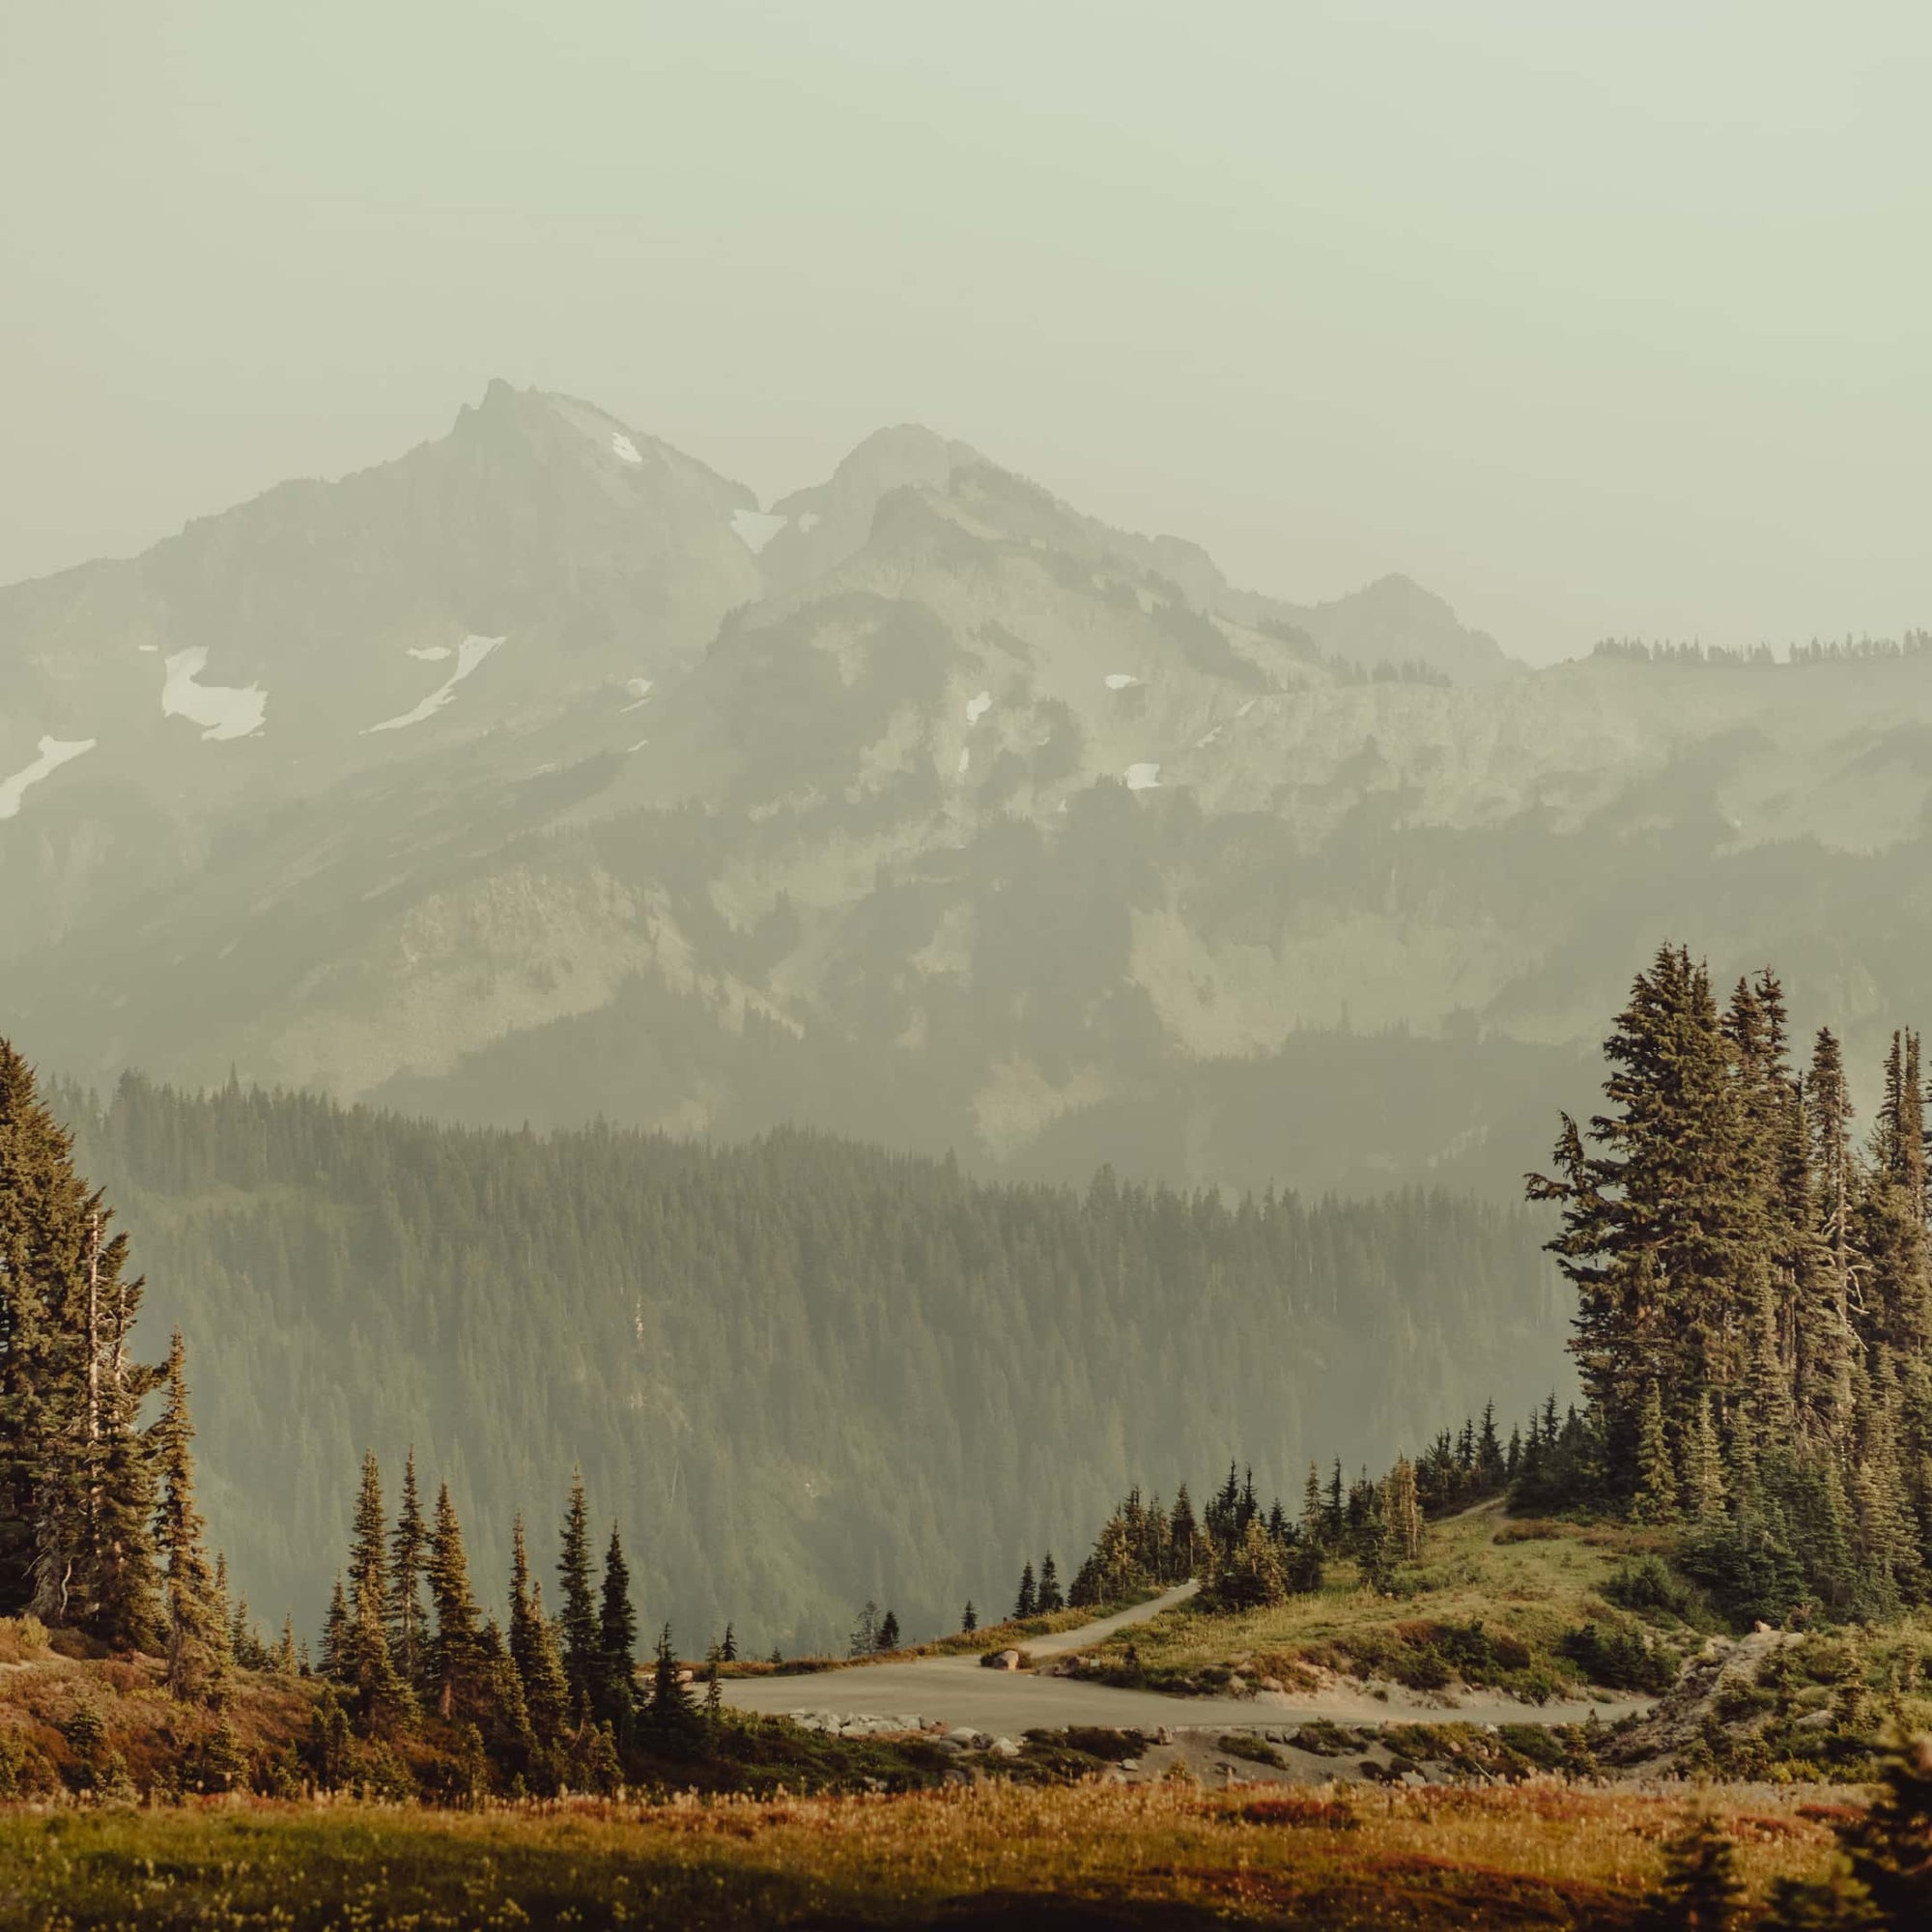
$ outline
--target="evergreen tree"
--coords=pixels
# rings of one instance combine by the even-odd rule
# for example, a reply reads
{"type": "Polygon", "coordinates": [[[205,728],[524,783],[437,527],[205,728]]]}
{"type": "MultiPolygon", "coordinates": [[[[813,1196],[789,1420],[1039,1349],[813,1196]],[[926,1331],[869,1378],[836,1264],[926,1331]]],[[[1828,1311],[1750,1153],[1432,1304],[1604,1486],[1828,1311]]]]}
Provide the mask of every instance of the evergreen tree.
{"type": "Polygon", "coordinates": [[[167,1685],[177,1697],[216,1701],[225,1691],[230,1658],[226,1622],[205,1548],[203,1520],[196,1501],[191,1448],[193,1429],[189,1413],[185,1347],[179,1329],[173,1335],[165,1372],[165,1404],[152,1435],[162,1478],[156,1535],[164,1561],[164,1596],[167,1625],[167,1685]]]}
{"type": "Polygon", "coordinates": [[[860,1610],[848,1641],[848,1656],[855,1658],[869,1656],[879,1649],[879,1607],[875,1601],[868,1599],[860,1610]]]}
{"type": "Polygon", "coordinates": [[[1886,1763],[1876,1799],[1862,1815],[1839,1830],[1850,1858],[1853,1877],[1867,1892],[1882,1926],[1918,1929],[1932,1923],[1932,1737],[1918,1737],[1894,1751],[1886,1763]]]}
{"type": "Polygon", "coordinates": [[[592,1585],[587,1508],[581,1470],[574,1472],[570,1498],[562,1530],[558,1572],[562,1596],[560,1620],[563,1660],[574,1704],[592,1697],[599,1667],[599,1628],[592,1585]]]}
{"type": "Polygon", "coordinates": [[[387,1530],[378,1462],[373,1452],[365,1452],[354,1517],[348,1569],[348,1606],[346,1680],[365,1686],[394,1672],[387,1641],[389,1623],[387,1530]]]}
{"type": "Polygon", "coordinates": [[[412,1446],[408,1453],[401,1499],[390,1547],[392,1624],[391,1631],[392,1653],[403,1675],[412,1685],[424,1684],[427,1668],[427,1648],[424,1638],[425,1625],[421,1593],[430,1542],[430,1529],[421,1510],[412,1446]]]}
{"type": "Polygon", "coordinates": [[[1396,1555],[1400,1560],[1414,1562],[1421,1558],[1423,1520],[1419,1503],[1414,1466],[1406,1458],[1398,1458],[1384,1485],[1383,1511],[1396,1555]]]}
{"type": "Polygon", "coordinates": [[[1664,1846],[1665,1867],[1662,1881],[1647,1898],[1643,1923],[1662,1932],[1735,1932],[1742,1925],[1745,1889],[1737,1870],[1735,1846],[1719,1822],[1708,1812],[1699,1816],[1664,1846]]]}
{"type": "Polygon", "coordinates": [[[1032,1618],[1037,1612],[1037,1592],[1032,1562],[1029,1558],[1024,1566],[1015,1600],[1012,1619],[1018,1621],[1032,1618]]]}
{"type": "Polygon", "coordinates": [[[293,1679],[304,1674],[301,1668],[292,1613],[285,1613],[285,1619],[275,1656],[274,1667],[278,1675],[293,1679]]]}
{"type": "Polygon", "coordinates": [[[1694,1427],[1687,1451],[1683,1499],[1686,1512],[1695,1523],[1711,1523],[1720,1515],[1725,1501],[1722,1457],[1715,1425],[1710,1392],[1706,1390],[1700,1398],[1694,1427]]]}
{"type": "Polygon", "coordinates": [[[458,1516],[445,1482],[440,1486],[430,1536],[425,1570],[436,1627],[426,1648],[426,1660],[440,1716],[449,1719],[475,1682],[479,1658],[479,1612],[472,1594],[466,1548],[458,1516]]]}
{"type": "Polygon", "coordinates": [[[321,1639],[320,1664],[323,1676],[333,1682],[347,1682],[351,1674],[350,1662],[349,1615],[342,1577],[338,1575],[335,1579],[321,1639]]]}
{"type": "MultiPolygon", "coordinates": [[[[1604,1047],[1612,1069],[1605,1089],[1612,1110],[1591,1118],[1590,1138],[1605,1151],[1591,1156],[1574,1121],[1564,1115],[1554,1156],[1555,1177],[1529,1176],[1529,1197],[1560,1204],[1564,1226],[1549,1247],[1579,1294],[1574,1350],[1605,1448],[1612,1496],[1629,1501],[1636,1494],[1646,1405],[1656,1397],[1666,1435],[1686,1432],[1702,1392],[1712,1391],[1722,1414],[1743,1381],[1742,1324],[1727,1319],[1742,1287],[1764,1260],[1764,1204],[1753,1183],[1762,1164],[1749,1140],[1743,1089],[1733,1074],[1735,1044],[1719,1022],[1707,973],[1684,949],[1665,946],[1634,983],[1631,998],[1604,1047]]],[[[1654,1457],[1640,1472],[1653,1484],[1649,1507],[1658,1507],[1654,1457]]]]}
{"type": "Polygon", "coordinates": [[[895,1612],[888,1606],[879,1625],[876,1648],[883,1653],[895,1652],[900,1648],[900,1631],[895,1612]]]}
{"type": "Polygon", "coordinates": [[[139,1410],[165,1372],[133,1361],[128,1346],[146,1283],[127,1277],[128,1241],[109,1230],[113,1215],[99,1191],[91,1191],[75,1170],[72,1140],[41,1100],[31,1069],[8,1042],[0,1039],[0,1615],[30,1609],[48,1625],[73,1625],[119,1648],[153,1647],[161,1640],[163,1620],[153,1542],[154,1445],[140,1433],[139,1410]]]}
{"type": "Polygon", "coordinates": [[[1037,1612],[1042,1616],[1065,1608],[1065,1603],[1052,1553],[1048,1551],[1044,1554],[1038,1575],[1036,1602],[1037,1612]]]}
{"type": "Polygon", "coordinates": [[[1305,1482],[1300,1520],[1300,1526],[1303,1542],[1313,1547],[1320,1547],[1325,1539],[1327,1517],[1323,1506],[1318,1464],[1311,1459],[1305,1482]]]}
{"type": "Polygon", "coordinates": [[[648,1717],[649,1723],[660,1744],[668,1747],[689,1747],[700,1730],[700,1719],[686,1683],[680,1681],[681,1669],[672,1643],[669,1623],[663,1625],[655,1649],[648,1717]]]}
{"type": "Polygon", "coordinates": [[[635,1713],[637,1619],[630,1598],[630,1578],[617,1529],[613,1524],[605,1560],[599,1624],[599,1658],[592,1708],[621,1744],[629,1738],[635,1713]]]}
{"type": "Polygon", "coordinates": [[[735,1663],[738,1660],[739,1654],[732,1624],[728,1620],[721,1647],[721,1661],[726,1663],[735,1663]]]}
{"type": "Polygon", "coordinates": [[[978,1630],[978,1619],[975,1607],[970,1598],[964,1605],[961,1624],[961,1631],[969,1634],[978,1630]]]}
{"type": "Polygon", "coordinates": [[[1200,1534],[1187,1488],[1184,1483],[1178,1489],[1170,1522],[1171,1574],[1161,1580],[1177,1582],[1185,1580],[1193,1576],[1200,1559],[1200,1534]]]}
{"type": "Polygon", "coordinates": [[[1281,1552],[1259,1520],[1251,1520],[1227,1557],[1216,1557],[1211,1575],[1202,1592],[1209,1605],[1219,1609],[1241,1610],[1263,1607],[1283,1602],[1289,1593],[1288,1577],[1281,1552]]]}
{"type": "Polygon", "coordinates": [[[1654,1380],[1643,1393],[1635,1453],[1635,1470],[1631,1508],[1634,1519],[1641,1522],[1661,1524],[1675,1521],[1678,1517],[1677,1484],[1665,1436],[1662,1405],[1654,1380]]]}

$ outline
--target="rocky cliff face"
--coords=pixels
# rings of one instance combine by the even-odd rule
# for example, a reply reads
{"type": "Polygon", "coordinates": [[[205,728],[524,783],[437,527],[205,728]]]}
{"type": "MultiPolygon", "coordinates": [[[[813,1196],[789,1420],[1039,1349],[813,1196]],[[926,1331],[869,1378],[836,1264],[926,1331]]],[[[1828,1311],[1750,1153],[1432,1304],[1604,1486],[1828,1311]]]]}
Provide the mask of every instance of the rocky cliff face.
{"type": "Polygon", "coordinates": [[[1918,880],[1932,752],[1932,660],[1725,669],[1595,661],[1529,673],[1414,583],[1392,578],[1329,606],[1295,607],[1232,588],[1196,547],[1110,530],[958,443],[908,427],[868,438],[826,482],[773,505],[585,403],[495,386],[439,441],[338,483],[291,483],[130,559],[0,591],[0,987],[8,1029],[46,1064],[99,1080],[132,1063],[191,1082],[245,1075],[489,1120],[612,1118],[727,1131],[788,1117],[1057,1173],[1110,1159],[1173,1178],[1370,1186],[1400,1178],[1504,1183],[1540,1153],[1548,1108],[1632,967],[1665,930],[1709,948],[1719,971],[1778,959],[1802,1014],[1875,1034],[1911,1003],[1926,921],[1918,880]]]}

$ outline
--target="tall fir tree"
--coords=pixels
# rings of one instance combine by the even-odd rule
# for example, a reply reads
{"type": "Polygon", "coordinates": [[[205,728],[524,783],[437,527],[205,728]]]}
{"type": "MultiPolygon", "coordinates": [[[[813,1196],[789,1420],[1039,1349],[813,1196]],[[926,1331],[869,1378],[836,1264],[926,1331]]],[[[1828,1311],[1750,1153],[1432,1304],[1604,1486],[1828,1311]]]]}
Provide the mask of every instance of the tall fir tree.
{"type": "Polygon", "coordinates": [[[412,1685],[421,1687],[426,1683],[428,1662],[422,1590],[430,1546],[430,1528],[421,1508],[412,1445],[407,1454],[402,1492],[390,1546],[391,1644],[397,1666],[412,1685]]]}
{"type": "Polygon", "coordinates": [[[592,1699],[593,1714],[610,1726],[620,1745],[629,1738],[635,1719],[637,1617],[631,1600],[630,1575],[617,1529],[613,1523],[606,1553],[600,1601],[597,1671],[592,1699]]]}
{"type": "Polygon", "coordinates": [[[479,1612],[473,1597],[461,1523],[445,1482],[440,1486],[426,1558],[426,1577],[437,1628],[428,1646],[428,1666],[440,1715],[446,1718],[466,1704],[479,1675],[479,1612]]]}
{"type": "Polygon", "coordinates": [[[167,1620],[166,1682],[177,1697],[217,1702],[227,1687],[230,1661],[227,1624],[205,1547],[205,1525],[196,1499],[191,1445],[193,1440],[183,1338],[175,1331],[164,1372],[165,1405],[152,1434],[162,1481],[156,1534],[164,1564],[163,1590],[167,1620]]]}
{"type": "Polygon", "coordinates": [[[574,1703],[586,1702],[593,1697],[599,1666],[599,1621],[593,1590],[587,1506],[581,1470],[575,1472],[562,1529],[558,1572],[562,1603],[560,1616],[563,1661],[574,1703]]]}

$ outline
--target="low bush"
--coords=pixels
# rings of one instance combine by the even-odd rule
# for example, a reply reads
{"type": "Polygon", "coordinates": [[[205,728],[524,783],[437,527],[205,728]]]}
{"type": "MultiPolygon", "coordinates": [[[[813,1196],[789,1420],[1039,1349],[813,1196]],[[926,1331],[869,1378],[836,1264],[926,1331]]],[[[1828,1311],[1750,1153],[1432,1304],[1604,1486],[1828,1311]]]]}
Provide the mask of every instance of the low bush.
{"type": "Polygon", "coordinates": [[[1661,1694],[1669,1690],[1677,1678],[1677,1664],[1669,1652],[1648,1641],[1640,1630],[1625,1625],[1600,1625],[1593,1620],[1566,1634],[1559,1646],[1589,1682],[1607,1688],[1661,1694]]]}

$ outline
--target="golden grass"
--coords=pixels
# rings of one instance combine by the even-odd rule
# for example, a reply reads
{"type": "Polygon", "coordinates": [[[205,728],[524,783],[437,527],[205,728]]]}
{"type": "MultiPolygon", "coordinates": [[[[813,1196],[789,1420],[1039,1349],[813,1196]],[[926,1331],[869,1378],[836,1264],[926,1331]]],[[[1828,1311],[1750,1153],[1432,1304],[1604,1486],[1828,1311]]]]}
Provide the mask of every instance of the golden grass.
{"type": "MultiPolygon", "coordinates": [[[[644,1926],[990,1924],[1046,1897],[1106,1908],[1109,1922],[1179,1925],[1221,1921],[1334,1927],[1625,1924],[1690,1801],[1538,1783],[1502,1790],[1245,1789],[1207,1796],[1187,1780],[1130,1788],[1094,1782],[1056,1790],[1003,1784],[897,1797],[515,1807],[469,1814],[346,1805],[233,1804],[154,1811],[0,1812],[0,1894],[36,1932],[201,1926],[303,1932],[352,1925],[372,1932],[483,1926],[644,1926]]],[[[1708,1800],[1731,1824],[1751,1895],[1761,1900],[1774,1877],[1820,1872],[1833,1843],[1817,1807],[1758,1792],[1716,1792],[1708,1800]]]]}

